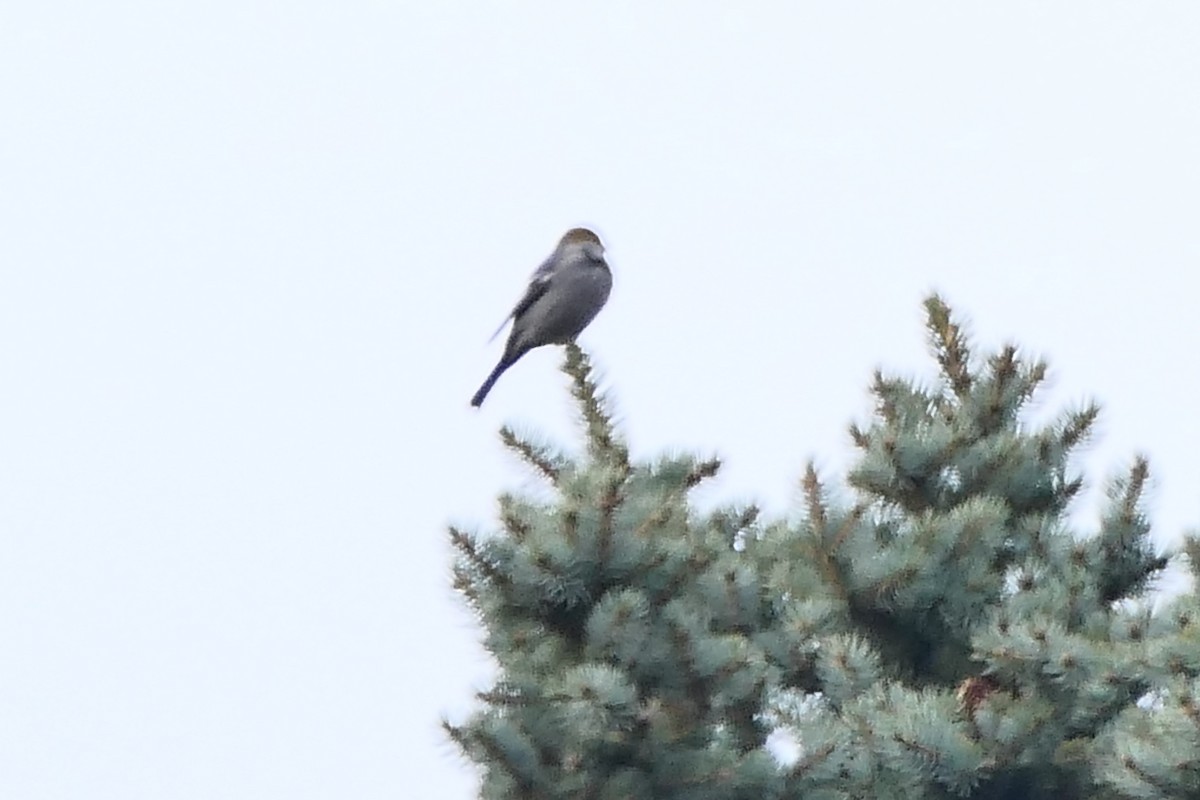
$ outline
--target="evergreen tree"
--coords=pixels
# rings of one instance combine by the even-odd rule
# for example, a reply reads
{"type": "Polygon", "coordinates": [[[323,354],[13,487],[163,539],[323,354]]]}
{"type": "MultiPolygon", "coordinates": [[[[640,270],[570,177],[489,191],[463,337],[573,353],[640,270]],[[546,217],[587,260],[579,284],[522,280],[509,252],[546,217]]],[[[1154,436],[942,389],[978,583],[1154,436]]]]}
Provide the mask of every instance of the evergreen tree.
{"type": "MultiPolygon", "coordinates": [[[[1031,428],[1021,415],[1047,371],[1009,347],[977,359],[945,304],[935,295],[925,305],[939,378],[931,388],[876,374],[874,420],[850,431],[860,456],[847,478],[849,501],[839,502],[810,466],[802,482],[807,507],[802,519],[763,521],[755,507],[725,507],[702,515],[689,506],[688,491],[717,472],[719,462],[683,456],[633,464],[594,385],[585,355],[572,345],[565,360],[585,426],[586,453],[578,458],[502,430],[503,440],[553,488],[553,502],[506,494],[500,501],[501,533],[484,537],[453,529],[456,586],[477,613],[500,674],[471,719],[446,731],[482,770],[482,797],[679,800],[751,798],[1167,798],[1200,796],[1200,609],[1190,593],[1153,615],[1144,596],[1168,559],[1154,553],[1139,500],[1149,471],[1141,458],[1114,484],[1098,530],[1080,533],[1068,524],[1067,509],[1084,482],[1068,462],[1098,416],[1094,404],[1064,413],[1053,425],[1031,428]]],[[[1188,556],[1200,556],[1200,545],[1189,539],[1188,556]]]]}

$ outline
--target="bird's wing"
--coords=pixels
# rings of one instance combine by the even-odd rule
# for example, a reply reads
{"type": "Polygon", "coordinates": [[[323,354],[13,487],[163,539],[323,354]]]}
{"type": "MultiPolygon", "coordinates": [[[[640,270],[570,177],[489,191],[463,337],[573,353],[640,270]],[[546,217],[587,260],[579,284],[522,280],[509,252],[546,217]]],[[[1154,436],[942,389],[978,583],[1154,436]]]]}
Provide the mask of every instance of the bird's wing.
{"type": "Polygon", "coordinates": [[[497,337],[509,321],[518,317],[528,309],[546,291],[549,282],[556,269],[556,262],[552,254],[533,273],[525,293],[505,319],[489,339],[489,343],[497,337]]]}
{"type": "Polygon", "coordinates": [[[549,285],[552,272],[548,263],[542,265],[534,274],[524,295],[490,338],[489,342],[495,339],[508,323],[509,320],[519,317],[530,308],[534,302],[544,294],[549,285]]]}

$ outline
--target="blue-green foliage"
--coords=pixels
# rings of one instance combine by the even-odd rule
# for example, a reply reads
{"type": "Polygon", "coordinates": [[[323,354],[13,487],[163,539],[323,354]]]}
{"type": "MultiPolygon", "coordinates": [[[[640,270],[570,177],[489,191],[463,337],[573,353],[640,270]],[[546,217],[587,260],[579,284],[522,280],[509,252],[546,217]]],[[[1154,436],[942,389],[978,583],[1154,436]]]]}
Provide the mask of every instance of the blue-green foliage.
{"type": "Polygon", "coordinates": [[[985,358],[974,357],[944,304],[934,296],[925,307],[940,378],[931,388],[876,375],[872,423],[850,429],[861,456],[847,478],[849,502],[835,501],[810,467],[803,482],[807,508],[802,520],[761,521],[753,506],[699,514],[689,506],[688,491],[717,471],[717,461],[682,457],[633,464],[596,391],[585,356],[570,346],[566,368],[583,416],[587,456],[576,459],[504,432],[505,442],[543,476],[555,493],[550,503],[506,495],[500,502],[501,533],[483,537],[454,530],[456,586],[477,612],[500,675],[471,720],[446,730],[482,769],[481,797],[489,798],[1049,798],[1187,797],[1200,792],[1200,609],[1190,594],[1153,616],[1139,600],[1168,560],[1152,551],[1139,501],[1148,470],[1141,459],[1113,486],[1097,532],[1071,530],[1065,513],[1082,484],[1068,460],[1097,417],[1094,405],[1070,412],[1046,427],[1027,429],[1021,412],[1046,374],[1042,363],[1024,361],[1011,346],[985,358]]]}

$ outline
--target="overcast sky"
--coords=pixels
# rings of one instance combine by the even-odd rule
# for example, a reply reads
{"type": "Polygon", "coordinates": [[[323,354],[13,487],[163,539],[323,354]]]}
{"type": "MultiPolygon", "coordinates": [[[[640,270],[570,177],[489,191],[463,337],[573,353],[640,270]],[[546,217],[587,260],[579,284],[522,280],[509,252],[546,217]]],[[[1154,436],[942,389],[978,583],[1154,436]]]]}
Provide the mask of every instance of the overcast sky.
{"type": "Polygon", "coordinates": [[[797,481],[809,457],[835,483],[852,455],[846,426],[867,419],[872,370],[928,376],[921,299],[936,288],[990,348],[1010,339],[1050,361],[1052,379],[1038,413],[1099,399],[1105,413],[1084,461],[1093,491],[1075,511],[1083,529],[1094,523],[1102,481],[1142,451],[1155,476],[1149,509],[1164,543],[1200,522],[1197,265],[1200,261],[1200,5],[1193,3],[739,3],[518,3],[209,1],[8,3],[0,14],[0,790],[4,798],[470,798],[474,777],[437,727],[443,713],[460,720],[489,676],[476,631],[450,591],[446,523],[490,530],[498,491],[532,484],[494,435],[504,421],[569,444],[577,441],[558,349],[536,351],[507,373],[479,412],[467,402],[500,353],[489,337],[564,229],[586,223],[604,237],[616,280],[610,303],[581,339],[600,367],[636,456],[683,450],[722,456],[727,468],[701,502],[758,500],[774,515],[794,513],[797,481]]]}

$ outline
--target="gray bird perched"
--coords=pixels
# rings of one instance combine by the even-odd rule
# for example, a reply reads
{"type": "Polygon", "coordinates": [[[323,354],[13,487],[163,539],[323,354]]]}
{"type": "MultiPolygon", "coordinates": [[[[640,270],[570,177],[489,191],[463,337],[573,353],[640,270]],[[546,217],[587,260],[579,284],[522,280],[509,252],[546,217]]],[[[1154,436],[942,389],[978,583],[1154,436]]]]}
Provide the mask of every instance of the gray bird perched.
{"type": "Polygon", "coordinates": [[[513,322],[504,352],[498,364],[472,398],[471,406],[479,407],[499,377],[531,349],[549,344],[563,344],[573,341],[592,320],[607,301],[612,285],[611,272],[604,258],[604,247],[596,234],[587,228],[573,228],[564,235],[551,255],[536,270],[524,295],[493,336],[498,335],[510,318],[513,322]]]}

